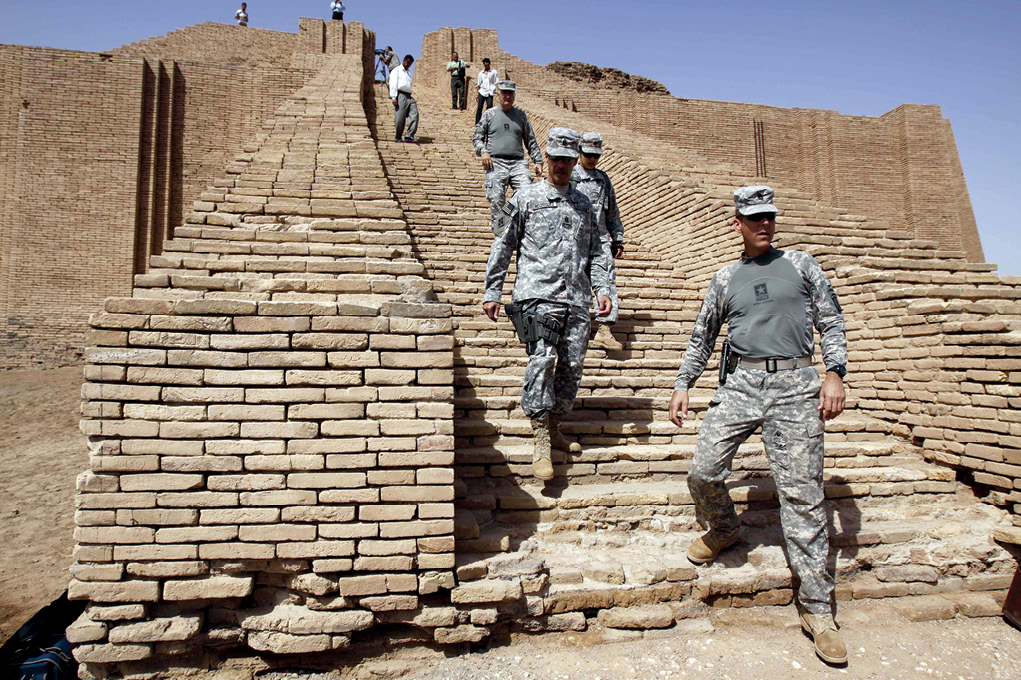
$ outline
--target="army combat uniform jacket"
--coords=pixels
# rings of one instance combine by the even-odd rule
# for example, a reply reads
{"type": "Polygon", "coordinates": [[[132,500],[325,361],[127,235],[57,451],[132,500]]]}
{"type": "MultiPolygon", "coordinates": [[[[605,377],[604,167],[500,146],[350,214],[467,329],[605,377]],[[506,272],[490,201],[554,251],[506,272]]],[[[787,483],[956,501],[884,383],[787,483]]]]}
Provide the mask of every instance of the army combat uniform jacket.
{"type": "Polygon", "coordinates": [[[517,276],[513,293],[514,303],[533,298],[588,309],[594,288],[596,295],[608,295],[612,274],[612,257],[600,234],[594,218],[591,203],[583,194],[570,188],[563,194],[544,180],[519,190],[504,209],[501,219],[503,231],[493,242],[487,266],[484,302],[500,301],[505,278],[513,253],[517,252],[517,276]]]}

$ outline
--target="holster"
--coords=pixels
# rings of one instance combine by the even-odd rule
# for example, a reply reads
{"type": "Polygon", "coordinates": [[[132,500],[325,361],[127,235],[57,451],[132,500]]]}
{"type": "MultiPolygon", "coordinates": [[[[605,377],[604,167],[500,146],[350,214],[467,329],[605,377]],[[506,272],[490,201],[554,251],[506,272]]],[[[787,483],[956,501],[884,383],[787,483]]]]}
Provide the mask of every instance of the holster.
{"type": "Polygon", "coordinates": [[[736,371],[738,365],[739,357],[732,351],[729,340],[725,340],[722,347],[719,368],[719,382],[720,386],[725,385],[728,375],[736,371]]]}
{"type": "Polygon", "coordinates": [[[522,305],[512,304],[506,304],[504,310],[512,322],[521,342],[527,345],[535,342],[541,338],[554,345],[558,343],[567,320],[567,310],[560,311],[544,314],[539,314],[526,309],[522,305]]]}

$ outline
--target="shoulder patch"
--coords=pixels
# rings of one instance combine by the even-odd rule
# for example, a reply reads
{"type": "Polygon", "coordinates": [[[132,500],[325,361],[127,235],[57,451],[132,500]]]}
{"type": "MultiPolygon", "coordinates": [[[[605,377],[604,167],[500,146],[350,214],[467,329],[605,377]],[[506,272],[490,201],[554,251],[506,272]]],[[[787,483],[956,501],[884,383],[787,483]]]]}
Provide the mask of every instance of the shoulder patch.
{"type": "Polygon", "coordinates": [[[501,231],[505,231],[511,224],[514,218],[519,213],[517,206],[511,202],[507,202],[502,206],[500,215],[497,220],[498,225],[501,231]]]}

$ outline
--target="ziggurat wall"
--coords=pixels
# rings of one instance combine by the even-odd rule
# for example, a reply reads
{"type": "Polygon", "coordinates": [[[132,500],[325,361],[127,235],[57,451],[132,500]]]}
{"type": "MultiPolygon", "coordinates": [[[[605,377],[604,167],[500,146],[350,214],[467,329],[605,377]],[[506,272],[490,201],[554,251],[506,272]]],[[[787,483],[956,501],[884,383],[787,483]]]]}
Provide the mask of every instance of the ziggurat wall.
{"type": "Polygon", "coordinates": [[[839,599],[883,598],[911,617],[996,614],[1021,543],[1021,328],[1018,281],[996,276],[982,258],[949,126],[935,107],[902,107],[879,119],[591,89],[500,51],[494,30],[444,29],[426,36],[416,75],[423,144],[394,144],[389,101],[371,82],[374,35],[360,26],[302,19],[297,35],[204,24],[99,55],[3,46],[3,146],[3,277],[8,366],[67,362],[87,343],[82,428],[90,444],[90,469],[80,476],[71,596],[91,603],[70,631],[84,678],[130,676],[174,665],[211,666],[332,663],[345,649],[373,655],[395,644],[462,645],[521,631],[663,628],[716,607],[789,604],[794,594],[780,542],[775,494],[759,440],[746,443],[736,461],[733,487],[748,544],[744,553],[696,570],[682,556],[698,528],[684,478],[715,380],[712,363],[693,393],[695,422],[679,431],[665,417],[674,375],[708,278],[738,251],[737,236],[724,227],[735,185],[766,181],[778,188],[780,246],[808,250],[822,263],[844,305],[849,334],[849,412],[827,425],[826,481],[839,599]],[[451,110],[443,65],[452,46],[473,62],[486,55],[519,82],[519,102],[541,135],[554,124],[601,131],[627,231],[628,253],[618,264],[623,352],[590,351],[576,409],[564,429],[579,436],[583,450],[557,462],[557,483],[543,488],[529,476],[528,423],[517,403],[526,358],[508,323],[493,325],[481,313],[482,280],[491,237],[469,118],[451,110]],[[914,223],[925,192],[954,197],[940,233],[914,223]],[[99,100],[123,128],[90,117],[75,137],[58,122],[99,100]],[[65,183],[81,198],[30,212],[27,191],[53,195],[65,183]],[[855,173],[851,147],[872,169],[855,173]],[[756,144],[754,121],[764,121],[764,144],[756,144]],[[46,82],[67,83],[61,99],[46,82]]]}

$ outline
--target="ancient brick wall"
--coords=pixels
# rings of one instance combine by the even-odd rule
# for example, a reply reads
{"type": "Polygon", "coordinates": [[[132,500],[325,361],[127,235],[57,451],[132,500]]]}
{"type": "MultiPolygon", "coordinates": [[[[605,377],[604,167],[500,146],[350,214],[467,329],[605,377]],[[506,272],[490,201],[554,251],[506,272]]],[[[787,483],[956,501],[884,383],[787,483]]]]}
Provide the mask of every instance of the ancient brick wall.
{"type": "Polygon", "coordinates": [[[498,49],[494,30],[442,29],[426,36],[423,51],[431,78],[442,78],[440,62],[453,46],[471,53],[485,50],[497,66],[529,91],[594,120],[603,121],[672,143],[676,148],[693,151],[712,164],[728,164],[742,174],[784,184],[807,191],[814,199],[883,221],[893,229],[914,231],[919,237],[938,241],[946,251],[964,251],[970,261],[983,262],[984,258],[952,131],[938,106],[904,105],[880,117],[849,116],[827,111],[678,98],[592,87],[557,75],[498,49]],[[930,196],[951,197],[934,208],[930,196]]]}
{"type": "Polygon", "coordinates": [[[116,53],[160,59],[170,58],[205,62],[256,65],[288,65],[299,44],[299,34],[210,22],[205,22],[174,31],[165,35],[150,38],[125,45],[112,51],[116,53]]]}

